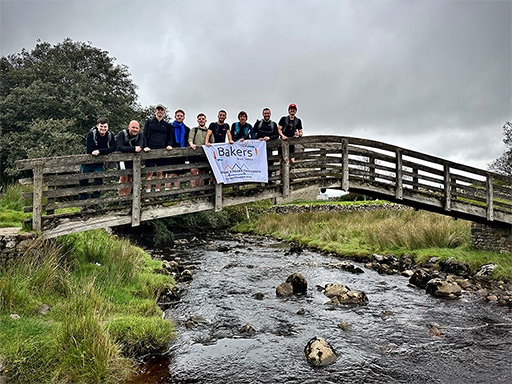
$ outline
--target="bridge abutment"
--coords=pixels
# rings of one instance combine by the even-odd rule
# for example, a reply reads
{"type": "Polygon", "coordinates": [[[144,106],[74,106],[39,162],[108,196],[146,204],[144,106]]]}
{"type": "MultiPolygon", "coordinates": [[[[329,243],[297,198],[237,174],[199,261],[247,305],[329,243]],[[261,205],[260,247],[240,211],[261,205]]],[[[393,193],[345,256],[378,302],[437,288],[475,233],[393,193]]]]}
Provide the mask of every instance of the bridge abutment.
{"type": "Polygon", "coordinates": [[[495,251],[503,253],[512,253],[512,225],[501,225],[491,226],[484,224],[472,222],[471,225],[471,230],[472,244],[475,249],[490,251],[495,251]]]}

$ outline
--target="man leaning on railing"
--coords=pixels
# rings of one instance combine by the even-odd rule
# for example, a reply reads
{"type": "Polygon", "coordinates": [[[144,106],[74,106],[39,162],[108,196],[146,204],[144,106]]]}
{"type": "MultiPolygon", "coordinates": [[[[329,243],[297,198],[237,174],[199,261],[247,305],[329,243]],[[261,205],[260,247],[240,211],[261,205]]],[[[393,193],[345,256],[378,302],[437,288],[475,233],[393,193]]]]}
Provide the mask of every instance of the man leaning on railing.
{"type": "MultiPolygon", "coordinates": [[[[97,124],[88,132],[86,140],[86,153],[95,156],[107,154],[114,152],[116,149],[116,142],[113,134],[107,130],[109,122],[106,117],[102,117],[97,120],[97,124]]],[[[80,173],[101,172],[104,170],[103,165],[103,162],[98,163],[81,165],[80,173]]],[[[80,186],[88,186],[89,182],[88,178],[79,180],[80,186]]],[[[89,198],[89,193],[79,193],[79,199],[82,200],[89,198]]],[[[94,178],[94,185],[99,185],[103,184],[103,178],[94,178]]],[[[92,198],[100,198],[100,191],[94,191],[91,195],[92,198]]]]}

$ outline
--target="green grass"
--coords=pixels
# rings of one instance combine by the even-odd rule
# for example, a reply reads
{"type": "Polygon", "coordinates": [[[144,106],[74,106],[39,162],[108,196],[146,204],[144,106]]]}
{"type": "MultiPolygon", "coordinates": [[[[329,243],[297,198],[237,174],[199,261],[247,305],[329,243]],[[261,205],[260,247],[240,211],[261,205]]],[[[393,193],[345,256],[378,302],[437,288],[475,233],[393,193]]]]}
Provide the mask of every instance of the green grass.
{"type": "Polygon", "coordinates": [[[473,270],[484,264],[493,262],[498,264],[493,277],[512,279],[512,259],[509,254],[473,250],[471,243],[470,222],[463,220],[454,220],[449,217],[424,211],[402,210],[378,210],[367,212],[310,212],[295,214],[263,214],[250,224],[246,222],[240,223],[233,228],[238,231],[273,236],[331,252],[336,252],[342,256],[366,259],[374,253],[391,253],[397,255],[408,252],[419,263],[427,260],[433,256],[438,256],[442,259],[452,257],[468,263],[473,270]]]}
{"type": "Polygon", "coordinates": [[[7,269],[0,269],[0,354],[4,363],[4,374],[8,381],[20,383],[48,382],[65,383],[114,383],[123,380],[133,372],[134,356],[140,353],[157,353],[166,349],[169,341],[174,335],[173,323],[162,319],[162,312],[156,304],[156,298],[163,289],[174,286],[173,277],[152,273],[153,269],[161,268],[161,262],[153,260],[141,249],[131,246],[127,240],[113,238],[100,230],[60,237],[58,241],[40,241],[7,269]],[[44,302],[52,309],[45,315],[37,313],[44,302]],[[9,315],[15,313],[20,319],[11,319],[9,315]]]}
{"type": "Polygon", "coordinates": [[[20,185],[16,184],[7,186],[4,193],[0,194],[0,228],[13,227],[22,227],[22,221],[33,216],[31,213],[23,213],[23,207],[26,205],[30,205],[30,203],[21,197],[23,192],[27,189],[20,185]]]}

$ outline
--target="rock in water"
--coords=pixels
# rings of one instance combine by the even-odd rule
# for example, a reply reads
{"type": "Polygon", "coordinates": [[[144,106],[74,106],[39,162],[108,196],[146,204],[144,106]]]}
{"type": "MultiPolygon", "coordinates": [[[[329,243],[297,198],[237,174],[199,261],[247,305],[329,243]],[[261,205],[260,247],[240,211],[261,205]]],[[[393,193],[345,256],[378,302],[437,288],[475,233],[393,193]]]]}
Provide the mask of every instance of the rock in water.
{"type": "Polygon", "coordinates": [[[330,345],[330,344],[320,337],[315,337],[309,341],[305,348],[304,352],[307,359],[310,364],[314,366],[323,366],[328,365],[333,363],[337,360],[337,356],[334,350],[330,345]]]}
{"type": "Polygon", "coordinates": [[[276,295],[282,297],[289,296],[293,295],[293,288],[292,284],[285,282],[283,283],[281,283],[276,289],[276,295]]]}
{"type": "Polygon", "coordinates": [[[293,293],[296,294],[305,294],[307,291],[307,280],[301,274],[297,273],[294,273],[287,278],[286,283],[290,283],[293,287],[293,293]]]}

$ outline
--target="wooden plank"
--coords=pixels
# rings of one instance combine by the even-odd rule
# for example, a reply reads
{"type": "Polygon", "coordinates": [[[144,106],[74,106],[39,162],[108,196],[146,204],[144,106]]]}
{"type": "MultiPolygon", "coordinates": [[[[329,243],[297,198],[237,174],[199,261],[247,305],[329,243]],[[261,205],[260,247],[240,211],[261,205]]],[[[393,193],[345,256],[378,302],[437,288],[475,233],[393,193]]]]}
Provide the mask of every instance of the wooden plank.
{"type": "Polygon", "coordinates": [[[41,232],[42,228],[42,212],[43,204],[42,200],[43,196],[43,164],[39,163],[34,166],[33,171],[33,204],[32,215],[33,213],[32,222],[32,230],[37,232],[41,232]]]}
{"type": "Polygon", "coordinates": [[[444,164],[444,188],[445,206],[445,210],[450,212],[451,208],[451,183],[450,168],[448,164],[444,164]]]}
{"type": "Polygon", "coordinates": [[[142,166],[142,162],[140,157],[136,157],[133,162],[133,170],[132,181],[133,185],[132,190],[132,218],[131,223],[132,227],[139,226],[141,221],[140,214],[141,216],[141,201],[142,179],[142,174],[141,170],[142,166]]]}

